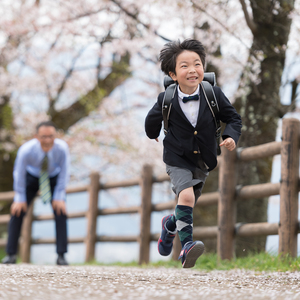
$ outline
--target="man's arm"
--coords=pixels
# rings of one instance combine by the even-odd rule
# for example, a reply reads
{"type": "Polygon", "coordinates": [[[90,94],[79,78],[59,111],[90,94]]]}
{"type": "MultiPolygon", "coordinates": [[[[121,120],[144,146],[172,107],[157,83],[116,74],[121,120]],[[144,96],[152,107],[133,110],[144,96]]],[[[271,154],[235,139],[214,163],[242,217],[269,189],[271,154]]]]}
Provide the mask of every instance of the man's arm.
{"type": "Polygon", "coordinates": [[[69,180],[69,171],[70,159],[69,150],[67,144],[66,144],[63,151],[60,163],[61,169],[60,173],[58,175],[57,182],[54,191],[53,196],[52,207],[59,216],[61,212],[66,215],[66,207],[65,203],[66,193],[66,187],[69,180]]]}
{"type": "Polygon", "coordinates": [[[65,200],[66,194],[66,188],[69,178],[69,166],[70,162],[69,151],[67,144],[63,149],[62,155],[60,161],[60,167],[61,169],[58,175],[57,182],[54,190],[53,199],[56,200],[65,200]]]}
{"type": "Polygon", "coordinates": [[[14,181],[13,186],[15,192],[14,201],[15,202],[26,202],[26,172],[27,158],[27,154],[25,150],[21,147],[18,152],[17,155],[14,165],[13,176],[14,181]]]}
{"type": "Polygon", "coordinates": [[[14,165],[13,177],[14,181],[13,186],[15,192],[14,201],[12,205],[10,210],[12,215],[16,215],[18,218],[23,210],[25,213],[27,209],[26,194],[26,173],[27,155],[26,151],[21,147],[18,151],[16,159],[14,165]]]}

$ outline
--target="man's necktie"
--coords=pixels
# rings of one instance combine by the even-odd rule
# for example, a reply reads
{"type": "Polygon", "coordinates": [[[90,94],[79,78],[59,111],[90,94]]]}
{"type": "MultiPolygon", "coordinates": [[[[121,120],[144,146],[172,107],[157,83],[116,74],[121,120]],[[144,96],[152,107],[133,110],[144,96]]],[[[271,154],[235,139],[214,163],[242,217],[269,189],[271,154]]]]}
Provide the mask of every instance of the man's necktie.
{"type": "Polygon", "coordinates": [[[190,101],[195,101],[199,100],[199,95],[197,94],[196,95],[185,97],[184,96],[182,100],[184,104],[185,103],[186,103],[190,101]]]}
{"type": "Polygon", "coordinates": [[[50,202],[51,200],[51,192],[49,176],[48,171],[48,158],[46,154],[42,162],[41,171],[39,179],[39,188],[41,197],[44,203],[50,202]]]}

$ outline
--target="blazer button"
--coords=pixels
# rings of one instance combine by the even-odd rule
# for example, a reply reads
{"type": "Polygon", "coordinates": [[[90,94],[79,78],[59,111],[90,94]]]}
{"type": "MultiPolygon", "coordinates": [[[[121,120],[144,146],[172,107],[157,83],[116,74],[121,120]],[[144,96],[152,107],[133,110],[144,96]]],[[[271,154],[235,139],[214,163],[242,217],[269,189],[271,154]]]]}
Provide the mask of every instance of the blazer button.
{"type": "Polygon", "coordinates": [[[194,131],[194,135],[197,135],[197,131],[194,131]]]}
{"type": "Polygon", "coordinates": [[[197,154],[198,154],[198,151],[195,151],[192,153],[197,154]]]}

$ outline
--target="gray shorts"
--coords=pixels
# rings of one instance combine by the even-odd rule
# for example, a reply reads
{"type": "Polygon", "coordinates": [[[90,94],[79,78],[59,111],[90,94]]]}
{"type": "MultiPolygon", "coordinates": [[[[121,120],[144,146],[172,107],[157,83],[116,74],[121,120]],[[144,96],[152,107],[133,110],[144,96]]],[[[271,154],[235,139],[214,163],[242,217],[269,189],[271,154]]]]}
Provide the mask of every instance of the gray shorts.
{"type": "Polygon", "coordinates": [[[201,195],[204,184],[209,173],[207,170],[203,170],[199,168],[196,168],[193,172],[188,169],[167,165],[166,166],[166,171],[170,178],[172,186],[172,189],[177,196],[178,196],[181,191],[187,188],[192,187],[193,187],[195,196],[195,201],[196,203],[198,199],[201,195]]]}

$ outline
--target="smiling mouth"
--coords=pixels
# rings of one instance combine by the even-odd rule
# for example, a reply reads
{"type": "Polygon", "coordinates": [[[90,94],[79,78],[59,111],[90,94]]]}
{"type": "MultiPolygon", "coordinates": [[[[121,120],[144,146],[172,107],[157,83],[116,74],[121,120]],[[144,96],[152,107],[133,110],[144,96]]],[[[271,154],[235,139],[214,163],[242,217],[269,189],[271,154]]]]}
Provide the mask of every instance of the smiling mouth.
{"type": "Polygon", "coordinates": [[[187,78],[187,80],[197,80],[199,78],[197,77],[189,77],[191,78],[187,78]]]}

